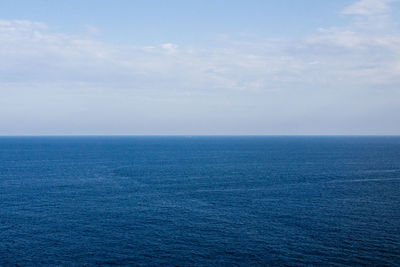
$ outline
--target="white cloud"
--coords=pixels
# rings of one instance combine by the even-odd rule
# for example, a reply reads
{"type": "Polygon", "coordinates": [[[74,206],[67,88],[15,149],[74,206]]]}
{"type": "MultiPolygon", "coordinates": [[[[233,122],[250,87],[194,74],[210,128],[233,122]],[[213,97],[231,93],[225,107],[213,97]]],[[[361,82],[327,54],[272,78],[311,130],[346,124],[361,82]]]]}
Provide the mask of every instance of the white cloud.
{"type": "MultiPolygon", "coordinates": [[[[386,33],[375,33],[360,31],[353,25],[342,28],[319,29],[315,34],[302,40],[288,41],[281,40],[245,41],[221,40],[220,48],[212,47],[187,47],[169,43],[150,46],[124,46],[101,42],[82,36],[76,36],[49,32],[48,27],[42,23],[26,21],[4,21],[0,22],[0,66],[1,76],[0,83],[28,84],[68,84],[107,88],[114,91],[120,88],[134,90],[152,90],[161,93],[173,90],[174,92],[227,90],[254,91],[289,90],[295,87],[320,87],[328,81],[340,80],[341,84],[364,86],[382,85],[397,80],[400,51],[400,36],[386,33]]],[[[363,0],[347,8],[345,14],[358,14],[363,10],[375,7],[375,10],[387,11],[389,1],[367,1],[363,0]]],[[[365,10],[362,15],[368,15],[365,10]]]]}
{"type": "Polygon", "coordinates": [[[394,0],[361,0],[346,8],[342,13],[350,15],[356,15],[351,24],[343,27],[333,27],[324,29],[320,29],[313,35],[308,37],[306,41],[310,50],[324,57],[325,61],[330,60],[329,70],[325,71],[328,73],[335,71],[349,84],[367,87],[373,86],[388,87],[398,87],[400,80],[400,74],[397,67],[400,61],[400,31],[392,26],[396,23],[389,14],[391,10],[389,5],[394,0]]]}
{"type": "Polygon", "coordinates": [[[277,68],[281,68],[279,57],[262,54],[255,54],[245,51],[245,47],[231,49],[203,47],[182,47],[169,43],[151,46],[121,46],[108,43],[104,43],[78,36],[49,33],[44,24],[25,21],[0,21],[0,68],[2,75],[0,82],[9,82],[27,84],[34,82],[49,83],[63,82],[92,84],[96,86],[107,86],[111,88],[152,89],[164,90],[184,88],[223,89],[251,89],[253,83],[258,90],[260,86],[260,79],[264,79],[264,75],[275,72],[280,72],[277,68]]]}
{"type": "Polygon", "coordinates": [[[333,69],[339,68],[338,62],[347,69],[356,69],[368,64],[370,70],[387,69],[387,73],[396,69],[399,62],[395,61],[399,51],[399,37],[382,34],[378,36],[357,33],[354,29],[343,29],[339,28],[321,29],[313,36],[296,42],[271,40],[238,42],[224,39],[221,48],[209,47],[185,47],[170,43],[151,46],[121,46],[97,41],[85,37],[50,33],[45,24],[26,21],[0,21],[0,57],[1,83],[17,83],[21,84],[38,83],[48,84],[57,83],[67,83],[106,87],[111,89],[126,88],[133,90],[176,90],[234,90],[265,91],[288,88],[311,82],[316,83],[329,79],[333,69]],[[380,50],[380,57],[371,59],[370,52],[380,50]],[[354,55],[348,58],[349,49],[354,55]],[[330,55],[335,48],[335,57],[330,55]]]}
{"type": "Polygon", "coordinates": [[[390,10],[389,4],[397,0],[361,0],[345,8],[342,12],[342,14],[367,16],[386,13],[390,10]]]}

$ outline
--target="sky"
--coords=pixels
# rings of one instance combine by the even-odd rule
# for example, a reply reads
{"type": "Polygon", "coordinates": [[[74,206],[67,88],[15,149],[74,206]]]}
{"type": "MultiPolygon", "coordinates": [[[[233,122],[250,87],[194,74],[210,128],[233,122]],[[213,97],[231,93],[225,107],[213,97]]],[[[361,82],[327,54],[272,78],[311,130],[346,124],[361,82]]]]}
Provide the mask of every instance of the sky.
{"type": "Polygon", "coordinates": [[[0,0],[0,135],[400,135],[400,0],[338,0],[332,1],[310,0],[295,1],[291,0],[224,0],[141,0],[60,0],[56,1],[0,0]]]}

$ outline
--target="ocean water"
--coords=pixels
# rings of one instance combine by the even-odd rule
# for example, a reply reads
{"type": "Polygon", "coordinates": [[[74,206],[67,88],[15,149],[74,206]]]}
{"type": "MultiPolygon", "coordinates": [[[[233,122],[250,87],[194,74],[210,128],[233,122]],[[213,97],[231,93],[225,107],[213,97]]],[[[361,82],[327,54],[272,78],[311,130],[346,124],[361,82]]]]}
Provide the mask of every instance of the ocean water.
{"type": "Polygon", "coordinates": [[[358,265],[400,266],[400,137],[1,137],[0,142],[0,266],[59,265],[163,265],[186,266],[327,265],[339,266],[358,265]]]}

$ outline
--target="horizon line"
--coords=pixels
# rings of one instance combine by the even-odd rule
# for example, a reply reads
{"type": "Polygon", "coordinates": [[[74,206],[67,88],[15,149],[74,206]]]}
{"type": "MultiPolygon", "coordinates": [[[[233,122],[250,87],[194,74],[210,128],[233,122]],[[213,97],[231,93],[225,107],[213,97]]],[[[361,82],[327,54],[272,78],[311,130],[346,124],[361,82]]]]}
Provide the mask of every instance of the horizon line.
{"type": "Polygon", "coordinates": [[[40,135],[32,134],[22,135],[4,135],[0,134],[0,138],[7,137],[400,137],[400,134],[68,134],[64,135],[58,134],[48,134],[40,135]]]}

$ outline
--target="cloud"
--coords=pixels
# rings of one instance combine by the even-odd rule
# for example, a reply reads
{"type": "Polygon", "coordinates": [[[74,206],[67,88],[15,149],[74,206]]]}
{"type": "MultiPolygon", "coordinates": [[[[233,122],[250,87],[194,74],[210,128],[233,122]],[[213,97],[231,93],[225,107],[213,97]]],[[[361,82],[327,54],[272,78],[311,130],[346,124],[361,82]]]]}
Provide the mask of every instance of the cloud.
{"type": "Polygon", "coordinates": [[[398,29],[392,26],[397,22],[390,16],[391,8],[390,3],[395,2],[394,0],[361,0],[345,8],[342,13],[353,16],[352,22],[348,25],[341,27],[321,28],[313,35],[306,38],[307,46],[309,50],[324,57],[325,61],[330,60],[330,67],[327,73],[332,72],[334,69],[350,85],[367,87],[398,87],[400,80],[400,74],[397,67],[400,62],[400,33],[398,29]],[[330,53],[334,57],[329,57],[330,53]],[[359,80],[355,83],[351,81],[359,80]]]}
{"type": "Polygon", "coordinates": [[[209,90],[218,89],[253,89],[260,88],[260,81],[264,79],[264,75],[280,71],[279,64],[282,68],[279,57],[268,55],[271,51],[266,54],[256,54],[246,51],[246,47],[226,48],[200,47],[182,47],[170,43],[148,46],[119,45],[101,42],[82,36],[76,36],[49,32],[45,24],[27,21],[0,21],[0,68],[2,75],[0,82],[27,84],[32,83],[70,83],[76,84],[81,83],[94,86],[104,86],[112,88],[129,88],[133,90],[150,89],[164,90],[188,88],[209,90]]]}
{"type": "Polygon", "coordinates": [[[381,34],[373,35],[358,32],[352,28],[337,28],[321,29],[314,35],[296,41],[266,39],[259,41],[238,41],[226,39],[214,47],[187,47],[169,43],[150,46],[119,45],[101,42],[86,36],[77,36],[49,32],[49,27],[42,23],[27,21],[4,21],[0,22],[0,66],[1,76],[0,83],[28,84],[66,84],[108,88],[112,89],[149,90],[184,92],[190,91],[237,90],[258,91],[285,90],[295,86],[306,86],[310,83],[323,83],[332,76],[332,71],[343,66],[344,70],[353,69],[368,70],[368,76],[373,69],[378,74],[386,73],[379,81],[383,82],[389,74],[397,75],[399,46],[400,40],[398,36],[381,34]],[[379,57],[370,56],[379,51],[379,57]]]}
{"type": "Polygon", "coordinates": [[[390,3],[396,1],[394,0],[361,0],[347,7],[341,12],[342,14],[367,16],[386,13],[391,10],[390,9],[389,5],[390,3]]]}
{"type": "Polygon", "coordinates": [[[90,36],[97,36],[101,34],[101,30],[96,27],[89,25],[84,25],[84,30],[85,34],[89,35],[90,36]]]}

